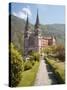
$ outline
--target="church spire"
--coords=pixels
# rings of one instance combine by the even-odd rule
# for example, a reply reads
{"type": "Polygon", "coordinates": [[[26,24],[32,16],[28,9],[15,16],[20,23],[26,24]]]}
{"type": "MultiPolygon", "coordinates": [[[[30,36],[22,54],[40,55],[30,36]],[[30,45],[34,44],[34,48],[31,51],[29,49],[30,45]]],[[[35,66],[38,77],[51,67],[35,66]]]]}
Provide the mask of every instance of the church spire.
{"type": "Polygon", "coordinates": [[[35,28],[39,28],[39,20],[38,9],[37,10],[37,15],[36,19],[35,28]]]}
{"type": "Polygon", "coordinates": [[[29,22],[28,15],[27,13],[27,18],[26,23],[25,30],[28,30],[29,28],[29,22]]]}
{"type": "Polygon", "coordinates": [[[28,15],[27,13],[27,18],[25,27],[24,36],[24,37],[28,37],[29,33],[29,28],[30,30],[29,22],[28,15]]]}

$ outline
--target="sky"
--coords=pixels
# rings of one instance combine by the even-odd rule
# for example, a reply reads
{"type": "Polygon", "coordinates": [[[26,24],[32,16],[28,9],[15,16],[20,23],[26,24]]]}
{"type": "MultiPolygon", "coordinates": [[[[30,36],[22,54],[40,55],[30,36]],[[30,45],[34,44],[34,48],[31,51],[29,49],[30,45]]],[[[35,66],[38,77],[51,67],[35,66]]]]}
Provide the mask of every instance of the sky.
{"type": "Polygon", "coordinates": [[[36,4],[22,3],[11,3],[11,12],[10,11],[10,6],[9,9],[9,13],[10,13],[13,15],[25,20],[26,20],[27,16],[28,13],[29,21],[30,23],[35,24],[36,20],[37,13],[37,9],[38,9],[39,19],[40,24],[65,24],[65,6],[56,5],[52,5],[40,4],[36,4]]]}

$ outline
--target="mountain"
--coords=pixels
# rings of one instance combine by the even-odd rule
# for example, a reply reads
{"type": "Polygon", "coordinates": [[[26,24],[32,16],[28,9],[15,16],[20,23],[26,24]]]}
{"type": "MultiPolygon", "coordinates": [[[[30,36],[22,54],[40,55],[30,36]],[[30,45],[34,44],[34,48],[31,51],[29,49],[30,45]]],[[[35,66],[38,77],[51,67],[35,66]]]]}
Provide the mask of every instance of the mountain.
{"type": "Polygon", "coordinates": [[[13,42],[13,43],[18,50],[22,52],[23,50],[23,40],[24,42],[23,38],[23,34],[25,23],[25,21],[21,19],[16,17],[16,16],[11,15],[9,16],[11,19],[10,23],[11,21],[11,42],[13,42]]]}
{"type": "MultiPolygon", "coordinates": [[[[24,38],[23,40],[24,33],[23,35],[25,28],[25,20],[24,20],[12,15],[9,16],[11,19],[10,23],[11,21],[11,40],[19,51],[22,52],[23,50],[23,46],[24,38]]],[[[49,24],[45,25],[40,25],[41,33],[43,36],[53,36],[54,35],[56,37],[57,43],[62,44],[64,44],[65,38],[65,24],[49,24]]],[[[34,27],[31,23],[30,25],[31,29],[30,30],[34,29],[34,27]]]]}

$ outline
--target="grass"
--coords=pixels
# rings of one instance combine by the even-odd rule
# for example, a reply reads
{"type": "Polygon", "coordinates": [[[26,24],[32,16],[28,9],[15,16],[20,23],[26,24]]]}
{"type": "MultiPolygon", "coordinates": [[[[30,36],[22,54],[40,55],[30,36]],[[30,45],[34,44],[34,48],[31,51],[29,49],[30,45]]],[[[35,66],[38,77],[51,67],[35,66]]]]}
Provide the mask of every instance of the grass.
{"type": "Polygon", "coordinates": [[[62,62],[54,60],[54,57],[53,59],[51,58],[48,59],[48,57],[46,60],[48,64],[52,67],[53,71],[56,75],[59,82],[60,83],[64,83],[65,81],[65,73],[64,66],[64,62],[62,62]]]}
{"type": "Polygon", "coordinates": [[[38,69],[39,65],[39,62],[36,61],[34,67],[33,65],[32,69],[22,72],[22,78],[18,86],[18,87],[25,86],[32,86],[34,83],[38,69]]]}

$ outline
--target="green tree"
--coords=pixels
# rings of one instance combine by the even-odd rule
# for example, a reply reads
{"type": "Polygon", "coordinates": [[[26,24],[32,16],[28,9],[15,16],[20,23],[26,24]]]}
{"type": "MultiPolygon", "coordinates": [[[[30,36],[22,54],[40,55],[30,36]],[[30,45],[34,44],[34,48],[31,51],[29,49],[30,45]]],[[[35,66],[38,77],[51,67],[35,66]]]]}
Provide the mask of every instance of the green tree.
{"type": "Polygon", "coordinates": [[[63,45],[58,45],[56,49],[56,52],[57,56],[55,57],[59,58],[59,60],[64,61],[65,61],[65,49],[63,45]]]}
{"type": "Polygon", "coordinates": [[[19,52],[18,52],[13,44],[14,43],[11,43],[10,48],[11,57],[10,55],[11,58],[10,65],[11,63],[10,67],[11,65],[11,72],[10,70],[11,74],[11,87],[13,87],[17,86],[19,82],[21,79],[21,73],[23,70],[23,59],[19,52]]]}

